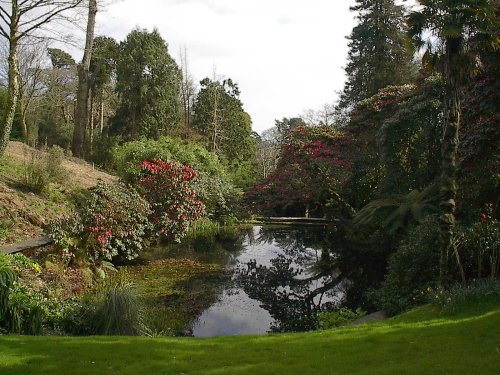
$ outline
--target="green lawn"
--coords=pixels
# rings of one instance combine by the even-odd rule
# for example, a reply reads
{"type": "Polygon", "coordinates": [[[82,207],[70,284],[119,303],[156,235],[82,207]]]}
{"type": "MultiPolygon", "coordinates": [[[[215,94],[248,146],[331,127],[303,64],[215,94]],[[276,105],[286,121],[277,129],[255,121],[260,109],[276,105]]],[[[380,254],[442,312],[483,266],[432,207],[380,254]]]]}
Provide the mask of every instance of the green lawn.
{"type": "Polygon", "coordinates": [[[259,336],[225,337],[206,339],[174,338],[90,337],[69,338],[57,337],[30,337],[8,336],[0,337],[0,374],[205,374],[437,374],[500,374],[500,304],[497,300],[468,306],[459,313],[451,316],[440,316],[436,308],[427,306],[387,321],[368,325],[308,333],[259,336]]]}

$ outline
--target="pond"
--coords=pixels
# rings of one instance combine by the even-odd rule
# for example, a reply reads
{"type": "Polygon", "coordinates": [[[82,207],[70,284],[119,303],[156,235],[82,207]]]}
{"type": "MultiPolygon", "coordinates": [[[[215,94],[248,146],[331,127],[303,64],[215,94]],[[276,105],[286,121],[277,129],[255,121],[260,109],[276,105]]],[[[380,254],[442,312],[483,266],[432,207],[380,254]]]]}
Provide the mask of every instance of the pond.
{"type": "Polygon", "coordinates": [[[141,260],[149,262],[142,266],[144,279],[158,283],[155,287],[156,304],[162,305],[163,310],[155,310],[156,315],[165,314],[165,319],[179,319],[176,334],[199,337],[312,330],[318,325],[317,313],[345,306],[353,308],[370,306],[362,298],[367,279],[361,263],[342,255],[344,246],[333,246],[325,228],[317,227],[298,227],[254,226],[235,234],[222,236],[217,239],[198,239],[182,245],[151,249],[141,260]],[[160,268],[160,273],[151,273],[149,264],[167,264],[169,272],[180,278],[171,286],[163,278],[166,271],[160,268]],[[173,271],[177,266],[177,262],[193,262],[194,269],[184,276],[182,268],[173,271]]]}

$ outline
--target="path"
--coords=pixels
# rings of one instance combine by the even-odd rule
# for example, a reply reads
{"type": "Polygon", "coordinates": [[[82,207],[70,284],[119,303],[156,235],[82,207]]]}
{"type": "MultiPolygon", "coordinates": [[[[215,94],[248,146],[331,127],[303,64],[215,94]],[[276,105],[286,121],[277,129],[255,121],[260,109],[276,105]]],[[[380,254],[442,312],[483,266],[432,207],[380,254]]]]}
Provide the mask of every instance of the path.
{"type": "Polygon", "coordinates": [[[14,244],[7,245],[0,247],[0,253],[9,254],[20,252],[26,250],[44,246],[49,244],[53,242],[50,238],[46,237],[36,237],[14,244]]]}

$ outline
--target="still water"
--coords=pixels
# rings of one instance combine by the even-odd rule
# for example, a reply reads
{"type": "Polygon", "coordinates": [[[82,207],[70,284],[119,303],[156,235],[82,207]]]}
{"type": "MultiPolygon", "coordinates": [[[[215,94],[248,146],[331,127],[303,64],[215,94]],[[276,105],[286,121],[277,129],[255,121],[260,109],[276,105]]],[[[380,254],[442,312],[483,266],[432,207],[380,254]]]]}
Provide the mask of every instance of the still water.
{"type": "Polygon", "coordinates": [[[355,245],[321,227],[281,226],[251,226],[239,233],[219,233],[215,238],[198,238],[179,245],[152,249],[145,254],[145,261],[170,260],[190,260],[227,269],[226,273],[218,271],[212,276],[188,279],[185,284],[174,286],[190,292],[188,297],[161,297],[162,280],[152,274],[153,270],[146,267],[144,273],[149,280],[157,280],[159,298],[154,302],[161,307],[155,315],[161,328],[156,331],[170,332],[175,335],[202,337],[249,334],[264,334],[270,332],[287,332],[311,330],[318,326],[318,313],[343,307],[354,309],[361,307],[368,311],[370,307],[364,298],[364,292],[374,285],[374,280],[380,278],[385,266],[373,259],[371,253],[353,251],[355,245]]]}
{"type": "Polygon", "coordinates": [[[191,334],[195,337],[206,337],[223,335],[262,334],[273,331],[300,330],[310,328],[315,322],[303,322],[294,329],[290,321],[281,321],[293,319],[306,320],[312,319],[313,312],[340,299],[342,292],[338,287],[316,293],[316,291],[329,283],[332,278],[331,272],[326,272],[318,266],[322,258],[321,229],[301,228],[283,228],[255,226],[244,235],[241,249],[230,256],[226,266],[233,272],[233,281],[222,292],[217,302],[202,313],[191,328],[191,334]]]}

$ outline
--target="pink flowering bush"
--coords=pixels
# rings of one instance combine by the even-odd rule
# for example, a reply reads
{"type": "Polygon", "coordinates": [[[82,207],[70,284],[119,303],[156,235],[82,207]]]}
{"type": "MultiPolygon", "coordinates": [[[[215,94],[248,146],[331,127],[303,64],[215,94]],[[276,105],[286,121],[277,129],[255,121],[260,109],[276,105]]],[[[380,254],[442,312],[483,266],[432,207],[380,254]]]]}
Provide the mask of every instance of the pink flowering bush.
{"type": "Polygon", "coordinates": [[[142,176],[138,181],[141,193],[144,198],[151,205],[152,211],[150,215],[150,219],[156,230],[164,239],[179,242],[186,233],[192,224],[203,216],[205,211],[205,206],[198,198],[196,193],[193,188],[195,179],[197,175],[196,171],[188,166],[181,165],[174,161],[171,162],[160,159],[152,161],[146,160],[140,166],[142,176]]]}
{"type": "Polygon", "coordinates": [[[349,175],[351,164],[347,158],[345,150],[349,147],[351,141],[345,134],[333,128],[325,126],[313,127],[305,127],[301,126],[291,130],[287,136],[282,147],[280,160],[275,172],[261,181],[245,194],[245,199],[253,211],[279,215],[302,214],[308,209],[314,214],[323,215],[322,211],[329,197],[329,190],[341,188],[349,175]]]}
{"type": "Polygon", "coordinates": [[[137,257],[143,249],[150,229],[149,216],[151,211],[148,203],[134,190],[123,184],[108,185],[100,183],[90,190],[89,194],[72,217],[52,223],[49,229],[49,235],[62,250],[63,254],[68,253],[77,253],[83,251],[90,260],[95,261],[120,259],[121,260],[131,260],[137,257]]]}

